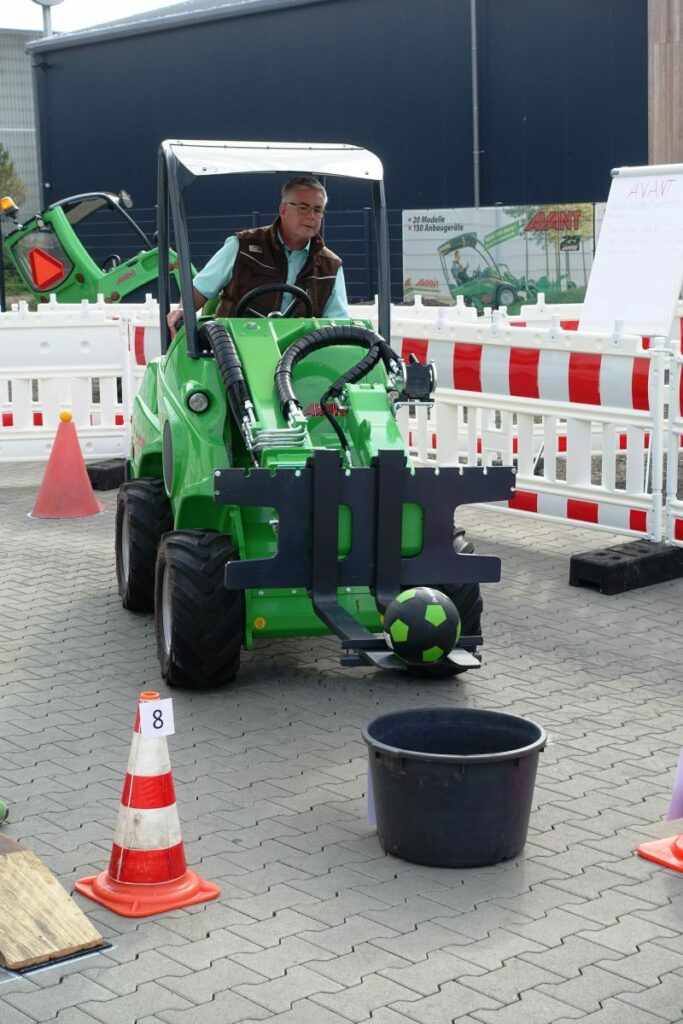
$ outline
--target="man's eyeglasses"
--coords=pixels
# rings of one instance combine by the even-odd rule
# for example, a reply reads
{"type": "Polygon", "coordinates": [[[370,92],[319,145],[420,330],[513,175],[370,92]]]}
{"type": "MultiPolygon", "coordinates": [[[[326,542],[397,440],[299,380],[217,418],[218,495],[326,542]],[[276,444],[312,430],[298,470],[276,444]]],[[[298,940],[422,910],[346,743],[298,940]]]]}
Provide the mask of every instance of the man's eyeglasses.
{"type": "Polygon", "coordinates": [[[312,212],[317,216],[323,217],[325,214],[325,207],[320,205],[313,206],[307,203],[301,202],[284,201],[286,205],[288,205],[298,210],[303,215],[307,215],[312,212]]]}

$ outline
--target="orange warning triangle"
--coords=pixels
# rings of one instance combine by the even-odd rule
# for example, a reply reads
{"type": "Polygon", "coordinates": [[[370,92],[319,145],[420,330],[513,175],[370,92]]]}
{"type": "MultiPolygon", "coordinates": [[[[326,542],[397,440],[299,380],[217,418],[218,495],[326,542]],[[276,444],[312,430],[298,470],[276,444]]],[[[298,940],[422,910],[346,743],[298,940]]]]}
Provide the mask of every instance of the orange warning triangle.
{"type": "Polygon", "coordinates": [[[44,289],[59,282],[64,278],[66,271],[64,265],[61,261],[39,247],[29,250],[28,254],[35,288],[44,289]]]}

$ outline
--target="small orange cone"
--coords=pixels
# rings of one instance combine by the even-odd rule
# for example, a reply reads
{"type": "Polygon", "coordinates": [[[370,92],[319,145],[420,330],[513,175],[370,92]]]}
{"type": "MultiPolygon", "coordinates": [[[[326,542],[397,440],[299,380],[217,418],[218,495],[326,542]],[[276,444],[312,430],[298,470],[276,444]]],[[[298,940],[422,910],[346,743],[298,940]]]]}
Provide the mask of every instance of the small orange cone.
{"type": "Polygon", "coordinates": [[[674,837],[663,838],[644,843],[637,847],[638,854],[644,858],[683,873],[683,834],[674,837]]]}
{"type": "Polygon", "coordinates": [[[60,415],[60,421],[41,486],[31,513],[32,517],[53,519],[86,517],[102,512],[104,507],[95,497],[86,469],[71,412],[63,411],[60,415]]]}
{"type": "MultiPolygon", "coordinates": [[[[140,729],[140,714],[138,709],[109,868],[98,875],[80,879],[74,884],[77,891],[122,916],[139,917],[157,914],[213,899],[221,893],[219,887],[205,880],[187,867],[181,835],[166,737],[144,737],[140,729]]],[[[140,702],[159,699],[158,692],[142,692],[140,702]]]]}

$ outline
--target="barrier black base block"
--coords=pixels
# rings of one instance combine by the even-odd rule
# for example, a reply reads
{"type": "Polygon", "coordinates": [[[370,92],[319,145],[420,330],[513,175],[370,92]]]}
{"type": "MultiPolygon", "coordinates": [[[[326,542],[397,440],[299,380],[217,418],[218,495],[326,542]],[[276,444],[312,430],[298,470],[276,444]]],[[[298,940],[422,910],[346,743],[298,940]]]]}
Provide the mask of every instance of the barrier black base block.
{"type": "Polygon", "coordinates": [[[86,468],[93,490],[111,490],[119,487],[125,481],[126,460],[115,458],[86,464],[86,468]]]}
{"type": "Polygon", "coordinates": [[[683,548],[641,540],[620,545],[573,555],[570,561],[569,585],[592,587],[607,595],[612,595],[670,580],[683,576],[683,548]]]}

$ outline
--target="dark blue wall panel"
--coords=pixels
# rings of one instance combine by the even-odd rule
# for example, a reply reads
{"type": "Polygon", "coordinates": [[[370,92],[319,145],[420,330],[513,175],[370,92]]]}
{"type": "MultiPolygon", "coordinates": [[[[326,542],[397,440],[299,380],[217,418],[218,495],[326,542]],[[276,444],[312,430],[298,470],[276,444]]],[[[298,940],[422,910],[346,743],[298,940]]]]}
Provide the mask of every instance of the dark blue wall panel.
{"type": "Polygon", "coordinates": [[[619,165],[647,164],[647,5],[645,0],[478,0],[480,49],[482,200],[483,205],[604,200],[608,194],[611,168],[619,165]]]}
{"type": "MultiPolygon", "coordinates": [[[[145,204],[153,200],[155,188],[155,148],[163,138],[244,138],[351,142],[375,150],[385,163],[388,201],[392,206],[466,204],[472,200],[471,145],[471,108],[467,99],[470,77],[469,0],[330,0],[320,3],[202,23],[161,32],[45,51],[35,57],[48,66],[39,71],[44,174],[54,197],[85,189],[126,187],[145,204]]],[[[263,206],[270,197],[266,189],[254,192],[253,183],[225,199],[233,210],[263,206]]]]}
{"type": "MultiPolygon", "coordinates": [[[[468,206],[473,200],[469,0],[327,0],[307,5],[252,14],[36,53],[44,180],[51,184],[46,199],[93,188],[128,188],[145,206],[155,199],[155,149],[162,138],[248,138],[354,142],[375,150],[385,162],[388,202],[393,207],[468,206]]],[[[478,0],[482,204],[594,200],[606,197],[611,166],[647,162],[647,0],[478,0]]],[[[272,185],[249,182],[220,192],[229,212],[266,207],[272,200],[272,185]]],[[[361,205],[356,191],[346,188],[332,198],[339,205],[361,205]]]]}
{"type": "MultiPolygon", "coordinates": [[[[287,9],[264,11],[73,46],[52,45],[34,53],[46,201],[87,190],[127,188],[143,208],[155,202],[157,146],[165,138],[229,138],[350,142],[373,149],[384,161],[388,204],[393,209],[392,264],[400,293],[400,208],[470,206],[473,202],[470,0],[316,0],[287,9]]],[[[612,166],[647,163],[647,0],[477,0],[482,205],[606,199],[612,166]]],[[[276,209],[279,181],[254,177],[213,180],[189,191],[188,209],[199,245],[197,264],[256,209],[262,224],[276,209]]],[[[361,232],[351,238],[351,224],[361,224],[370,193],[366,186],[330,181],[329,239],[348,263],[355,298],[370,288],[361,232]]]]}

